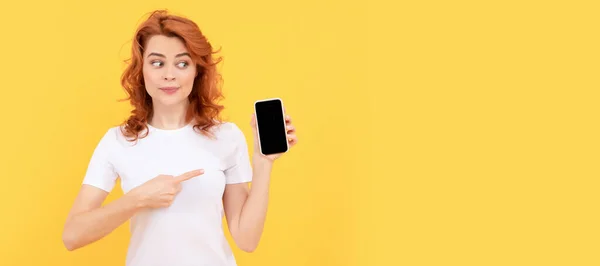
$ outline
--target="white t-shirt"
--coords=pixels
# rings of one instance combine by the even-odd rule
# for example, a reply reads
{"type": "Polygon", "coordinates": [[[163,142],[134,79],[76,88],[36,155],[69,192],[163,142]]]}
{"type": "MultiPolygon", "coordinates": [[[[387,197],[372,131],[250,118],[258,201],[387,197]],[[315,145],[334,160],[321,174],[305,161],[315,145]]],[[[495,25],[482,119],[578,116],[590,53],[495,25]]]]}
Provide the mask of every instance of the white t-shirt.
{"type": "Polygon", "coordinates": [[[169,265],[186,266],[235,266],[236,262],[223,231],[223,209],[222,198],[226,184],[250,182],[252,178],[252,173],[245,136],[237,126],[230,122],[224,122],[212,129],[217,138],[211,139],[194,131],[191,124],[179,129],[165,130],[149,126],[149,134],[135,143],[127,141],[121,133],[119,127],[110,128],[100,141],[92,155],[83,183],[94,186],[109,192],[113,189],[117,178],[121,178],[121,187],[124,193],[161,174],[176,176],[195,169],[204,169],[204,174],[182,182],[182,189],[170,207],[146,210],[137,213],[130,221],[131,236],[126,261],[126,266],[165,266],[169,265]]]}

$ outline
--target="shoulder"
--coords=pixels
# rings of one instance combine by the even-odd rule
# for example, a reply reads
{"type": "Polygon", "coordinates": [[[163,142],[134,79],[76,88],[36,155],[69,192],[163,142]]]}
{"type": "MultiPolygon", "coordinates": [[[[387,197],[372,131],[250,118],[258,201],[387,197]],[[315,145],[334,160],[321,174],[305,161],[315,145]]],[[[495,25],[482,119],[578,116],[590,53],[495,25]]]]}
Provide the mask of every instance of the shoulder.
{"type": "Polygon", "coordinates": [[[122,136],[121,130],[122,128],[122,126],[112,126],[114,127],[110,127],[106,130],[104,138],[105,137],[115,141],[119,139],[118,138],[122,136]]]}
{"type": "Polygon", "coordinates": [[[120,126],[113,126],[108,128],[104,131],[104,135],[102,137],[101,141],[104,145],[112,148],[116,148],[124,146],[129,146],[133,144],[131,142],[127,140],[123,133],[123,129],[124,129],[122,125],[118,125],[120,126]]]}
{"type": "Polygon", "coordinates": [[[240,164],[242,160],[248,156],[248,142],[244,133],[240,127],[236,123],[230,122],[221,122],[214,127],[216,137],[215,146],[225,162],[228,168],[235,165],[240,164]]]}
{"type": "Polygon", "coordinates": [[[236,123],[232,122],[220,122],[212,128],[211,127],[212,133],[216,136],[212,143],[218,147],[223,151],[227,153],[229,151],[235,151],[240,149],[240,147],[245,147],[248,142],[244,133],[240,127],[236,123]]]}
{"type": "Polygon", "coordinates": [[[218,139],[237,140],[240,138],[244,138],[244,134],[240,127],[235,123],[233,122],[224,121],[226,122],[221,122],[214,126],[212,130],[215,135],[216,135],[218,139]]]}

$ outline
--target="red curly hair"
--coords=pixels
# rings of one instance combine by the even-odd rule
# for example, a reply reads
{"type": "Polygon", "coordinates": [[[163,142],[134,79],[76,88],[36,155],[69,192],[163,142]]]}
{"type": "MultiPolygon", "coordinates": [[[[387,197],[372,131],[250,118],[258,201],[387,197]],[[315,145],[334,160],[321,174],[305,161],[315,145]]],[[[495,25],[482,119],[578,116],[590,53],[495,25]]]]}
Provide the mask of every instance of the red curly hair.
{"type": "Polygon", "coordinates": [[[157,10],[150,13],[149,17],[136,30],[131,49],[131,58],[125,61],[129,63],[121,77],[121,84],[128,96],[122,101],[129,101],[133,108],[130,117],[123,122],[120,128],[123,135],[133,141],[146,137],[148,132],[147,124],[153,113],[153,107],[150,95],[146,92],[142,70],[144,49],[150,37],[157,35],[180,38],[197,66],[197,73],[191,93],[188,97],[190,104],[186,116],[186,122],[195,121],[194,129],[207,136],[212,137],[210,129],[222,120],[218,117],[224,108],[216,102],[224,98],[220,88],[221,76],[217,71],[216,66],[223,58],[212,58],[216,53],[195,22],[187,18],[170,14],[165,10],[157,10]],[[146,135],[140,135],[141,131],[145,131],[146,135]]]}

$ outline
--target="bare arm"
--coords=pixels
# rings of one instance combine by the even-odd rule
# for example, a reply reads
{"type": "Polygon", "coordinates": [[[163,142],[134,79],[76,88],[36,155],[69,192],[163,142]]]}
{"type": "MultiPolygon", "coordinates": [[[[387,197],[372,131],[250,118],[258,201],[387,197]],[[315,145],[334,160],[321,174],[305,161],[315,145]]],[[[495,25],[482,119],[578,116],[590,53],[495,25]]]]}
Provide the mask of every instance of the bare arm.
{"type": "MultiPolygon", "coordinates": [[[[256,126],[256,118],[253,113],[250,125],[253,129],[254,145],[254,154],[252,158],[252,185],[250,190],[247,183],[235,184],[229,184],[226,186],[223,198],[224,204],[224,209],[229,229],[232,236],[238,247],[247,252],[253,252],[257,247],[262,235],[266,218],[269,195],[270,178],[274,162],[283,155],[282,153],[269,155],[265,156],[259,153],[258,140],[258,136],[256,126]]],[[[286,114],[286,128],[289,145],[291,147],[295,146],[298,140],[295,128],[291,122],[291,117],[286,114]]]]}
{"type": "Polygon", "coordinates": [[[80,248],[96,241],[104,237],[133,216],[140,207],[135,198],[127,194],[120,198],[106,205],[101,207],[102,204],[108,195],[108,192],[98,188],[83,184],[66,221],[62,237],[65,247],[71,251],[80,248]]]}
{"type": "Polygon", "coordinates": [[[262,234],[266,217],[269,197],[269,187],[272,164],[273,163],[256,155],[253,160],[253,180],[251,189],[249,189],[247,183],[235,184],[230,184],[226,186],[224,197],[224,207],[229,229],[234,240],[239,248],[247,252],[253,252],[258,245],[262,234]]]}
{"type": "Polygon", "coordinates": [[[160,208],[170,206],[176,196],[181,190],[181,183],[194,177],[203,174],[203,170],[190,171],[178,176],[160,175],[133,189],[120,198],[104,206],[101,206],[109,193],[99,188],[83,184],[81,189],[69,214],[65,225],[62,238],[66,248],[71,251],[80,248],[96,241],[104,237],[128,220],[138,211],[144,208],[160,208]]]}

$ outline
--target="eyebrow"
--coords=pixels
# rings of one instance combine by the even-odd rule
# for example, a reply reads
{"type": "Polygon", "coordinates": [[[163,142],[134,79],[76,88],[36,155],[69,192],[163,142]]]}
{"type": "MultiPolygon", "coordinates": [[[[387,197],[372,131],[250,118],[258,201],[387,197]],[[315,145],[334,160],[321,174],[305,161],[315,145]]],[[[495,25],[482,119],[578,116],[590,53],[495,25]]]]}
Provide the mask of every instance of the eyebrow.
{"type": "MultiPolygon", "coordinates": [[[[153,52],[151,53],[146,57],[154,56],[152,55],[156,56],[166,58],[166,56],[162,54],[153,52]]],[[[183,53],[177,54],[175,57],[187,56],[191,58],[191,55],[189,53],[185,52],[183,53]]]]}

